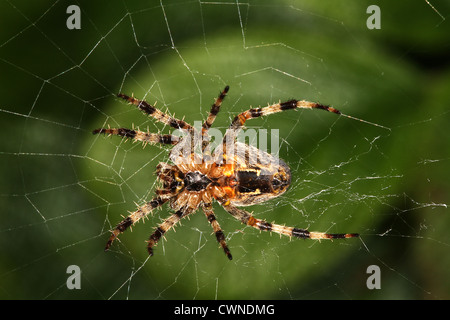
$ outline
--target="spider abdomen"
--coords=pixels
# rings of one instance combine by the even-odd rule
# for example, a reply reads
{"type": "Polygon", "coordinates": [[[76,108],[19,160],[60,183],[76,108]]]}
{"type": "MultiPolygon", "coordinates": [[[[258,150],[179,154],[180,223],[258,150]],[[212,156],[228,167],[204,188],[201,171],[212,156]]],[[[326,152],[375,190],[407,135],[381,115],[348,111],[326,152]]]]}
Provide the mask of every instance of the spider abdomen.
{"type": "Polygon", "coordinates": [[[289,166],[282,160],[268,153],[250,145],[239,143],[235,144],[243,152],[237,152],[233,159],[232,163],[228,169],[223,171],[221,175],[228,176],[227,179],[219,179],[221,186],[230,198],[230,202],[237,206],[246,206],[264,202],[283,194],[289,187],[291,180],[291,175],[289,166]],[[250,161],[253,156],[254,161],[250,161]]]}
{"type": "Polygon", "coordinates": [[[289,187],[291,179],[290,168],[280,159],[278,165],[271,164],[256,166],[252,166],[252,168],[243,168],[236,170],[236,175],[235,198],[231,201],[234,205],[241,206],[253,205],[254,204],[264,202],[283,194],[289,187]]]}
{"type": "Polygon", "coordinates": [[[272,192],[271,182],[270,175],[261,175],[261,171],[257,169],[253,169],[249,170],[239,170],[237,173],[237,189],[239,193],[252,193],[252,194],[256,192],[261,193],[268,193],[272,192]]]}

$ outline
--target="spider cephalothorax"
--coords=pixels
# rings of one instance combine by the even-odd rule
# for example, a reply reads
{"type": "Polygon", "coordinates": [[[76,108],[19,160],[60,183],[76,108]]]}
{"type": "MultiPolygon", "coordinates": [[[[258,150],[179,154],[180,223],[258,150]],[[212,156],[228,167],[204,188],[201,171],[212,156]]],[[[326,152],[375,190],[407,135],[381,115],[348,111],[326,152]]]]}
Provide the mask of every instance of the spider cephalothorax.
{"type": "Polygon", "coordinates": [[[192,126],[184,121],[171,117],[142,100],[122,94],[119,97],[138,107],[142,112],[173,128],[188,131],[188,140],[196,134],[201,136],[201,154],[194,153],[196,146],[192,144],[189,157],[180,151],[184,138],[168,134],[151,133],[123,128],[104,128],[93,130],[94,134],[103,133],[152,144],[158,143],[175,145],[170,154],[170,159],[173,163],[158,163],[156,174],[162,184],[162,188],[155,190],[156,195],[152,200],[141,206],[118,224],[113,231],[104,250],[108,250],[118,235],[168,201],[174,213],[160,224],[149,238],[147,247],[149,254],[153,256],[153,248],[164,234],[181,219],[197,211],[199,207],[203,210],[216,235],[217,240],[230,260],[232,256],[227,246],[224,234],[217,221],[212,208],[213,199],[219,203],[226,211],[243,223],[264,231],[271,231],[291,237],[317,239],[355,238],[359,234],[330,234],[319,232],[310,232],[304,229],[283,226],[258,219],[239,207],[261,203],[283,194],[288,188],[291,182],[291,174],[288,165],[282,160],[252,146],[236,142],[237,135],[248,119],[297,108],[320,109],[339,114],[338,110],[331,107],[306,101],[291,100],[262,108],[249,109],[236,116],[226,132],[220,147],[220,152],[210,153],[209,146],[208,132],[230,87],[226,86],[213,105],[200,133],[192,126]],[[237,152],[226,151],[231,140],[237,152]],[[258,161],[250,161],[251,156],[258,161]]]}

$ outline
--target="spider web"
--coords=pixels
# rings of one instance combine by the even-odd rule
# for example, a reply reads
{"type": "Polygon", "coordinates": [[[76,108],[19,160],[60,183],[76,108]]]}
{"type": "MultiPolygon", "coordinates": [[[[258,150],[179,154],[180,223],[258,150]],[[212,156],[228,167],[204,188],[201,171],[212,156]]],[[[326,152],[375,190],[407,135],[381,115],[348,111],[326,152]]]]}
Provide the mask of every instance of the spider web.
{"type": "Polygon", "coordinates": [[[417,0],[407,5],[381,1],[381,29],[369,30],[366,25],[368,1],[336,1],[333,5],[307,1],[224,1],[204,2],[200,1],[46,2],[3,1],[0,5],[2,26],[0,33],[0,68],[2,76],[0,120],[4,134],[0,154],[2,183],[0,194],[2,221],[0,229],[0,297],[7,299],[302,299],[449,298],[448,266],[450,243],[445,227],[449,222],[449,93],[450,77],[448,60],[449,4],[417,0]],[[153,257],[149,258],[144,244],[154,227],[170,214],[166,206],[121,235],[108,253],[102,252],[111,228],[138,205],[150,200],[156,187],[154,172],[157,163],[168,160],[168,147],[134,145],[117,137],[92,136],[92,130],[101,127],[138,127],[143,130],[169,133],[168,129],[115,98],[118,92],[133,94],[190,123],[204,120],[215,97],[228,84],[231,88],[213,127],[225,130],[235,115],[251,107],[295,98],[329,104],[365,122],[320,111],[291,111],[247,121],[247,129],[279,129],[280,143],[279,156],[292,167],[292,185],[286,194],[269,202],[247,208],[257,217],[281,224],[331,233],[360,233],[362,238],[320,242],[295,240],[243,226],[216,204],[215,212],[234,258],[230,263],[219,248],[211,228],[201,211],[171,230],[157,246],[153,257]],[[67,6],[74,4],[81,8],[81,30],[67,29],[67,6]],[[379,265],[381,272],[381,289],[369,290],[366,284],[369,265],[379,265]],[[66,284],[70,264],[81,268],[81,289],[69,290],[66,284]]]}

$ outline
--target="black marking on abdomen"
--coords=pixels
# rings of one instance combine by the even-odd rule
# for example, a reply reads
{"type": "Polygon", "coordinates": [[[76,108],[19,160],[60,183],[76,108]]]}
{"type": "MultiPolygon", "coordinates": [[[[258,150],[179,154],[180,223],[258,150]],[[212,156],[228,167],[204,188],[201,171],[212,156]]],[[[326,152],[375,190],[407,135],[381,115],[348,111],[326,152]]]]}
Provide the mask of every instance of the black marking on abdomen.
{"type": "Polygon", "coordinates": [[[253,193],[259,191],[259,193],[271,193],[272,191],[270,176],[266,175],[259,175],[258,177],[257,171],[251,170],[252,171],[240,170],[237,173],[238,188],[238,192],[243,193],[253,193]]]}

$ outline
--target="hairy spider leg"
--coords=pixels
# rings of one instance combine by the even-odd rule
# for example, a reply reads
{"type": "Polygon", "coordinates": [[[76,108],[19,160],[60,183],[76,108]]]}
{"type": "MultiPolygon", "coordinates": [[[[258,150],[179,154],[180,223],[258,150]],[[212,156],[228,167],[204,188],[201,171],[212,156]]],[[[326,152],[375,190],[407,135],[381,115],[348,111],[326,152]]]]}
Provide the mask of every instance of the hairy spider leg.
{"type": "Polygon", "coordinates": [[[227,245],[225,240],[225,236],[218,222],[215,217],[211,202],[207,203],[202,203],[202,205],[201,206],[207,218],[207,219],[212,227],[218,242],[221,246],[229,260],[232,260],[232,256],[230,251],[227,245]]]}
{"type": "Polygon", "coordinates": [[[263,231],[269,231],[284,235],[291,237],[295,237],[303,239],[339,239],[352,238],[359,237],[359,234],[355,233],[347,234],[331,234],[319,232],[311,232],[307,230],[294,227],[289,227],[268,222],[264,220],[258,219],[246,211],[238,208],[226,202],[221,202],[221,203],[225,210],[242,223],[263,231]]]}
{"type": "Polygon", "coordinates": [[[166,195],[165,197],[161,196],[156,197],[142,206],[137,210],[133,212],[118,224],[113,231],[105,247],[105,251],[108,251],[111,246],[113,241],[117,238],[119,234],[123,232],[129,227],[136,223],[142,218],[146,217],[150,213],[156,208],[162,205],[168,201],[173,195],[166,195]]]}
{"type": "MultiPolygon", "coordinates": [[[[139,100],[133,97],[131,97],[120,92],[117,96],[122,99],[123,99],[136,106],[143,112],[148,115],[152,117],[158,121],[168,125],[173,128],[182,130],[186,130],[191,139],[190,150],[193,153],[195,147],[193,143],[195,139],[194,137],[196,132],[195,128],[188,123],[184,121],[170,116],[164,113],[144,100],[139,100]]],[[[180,139],[179,137],[178,141],[179,143],[180,139]]]]}
{"type": "Polygon", "coordinates": [[[144,143],[157,144],[155,143],[175,145],[179,142],[179,137],[168,134],[160,134],[144,132],[139,130],[135,130],[123,128],[100,128],[93,131],[93,135],[94,134],[117,135],[127,139],[131,139],[134,141],[139,141],[144,143]]]}
{"type": "Polygon", "coordinates": [[[153,256],[153,247],[156,246],[161,237],[173,227],[178,222],[183,218],[192,213],[196,211],[197,208],[185,206],[179,210],[163,221],[150,236],[147,242],[147,248],[149,256],[153,256]]]}
{"type": "Polygon", "coordinates": [[[221,105],[227,94],[229,90],[229,86],[227,85],[224,89],[219,95],[215,102],[211,107],[210,113],[205,121],[202,126],[202,152],[207,148],[209,144],[209,140],[207,136],[207,132],[211,127],[216,117],[220,110],[221,105]]]}
{"type": "Polygon", "coordinates": [[[133,97],[131,97],[120,92],[117,96],[121,98],[138,107],[142,111],[148,115],[159,121],[176,129],[183,129],[187,130],[192,131],[194,130],[192,126],[186,122],[170,116],[164,113],[155,107],[151,105],[144,100],[139,100],[133,97]]]}
{"type": "Polygon", "coordinates": [[[235,139],[247,120],[260,117],[267,115],[298,108],[315,109],[320,109],[337,114],[341,114],[340,111],[332,107],[316,103],[303,100],[290,100],[285,102],[274,104],[266,107],[260,108],[253,108],[243,112],[237,115],[233,120],[226,132],[222,142],[223,154],[226,154],[226,145],[228,140],[230,143],[234,143],[235,139]]]}

